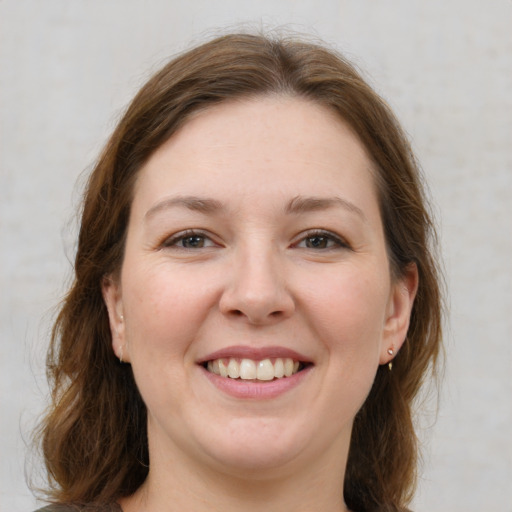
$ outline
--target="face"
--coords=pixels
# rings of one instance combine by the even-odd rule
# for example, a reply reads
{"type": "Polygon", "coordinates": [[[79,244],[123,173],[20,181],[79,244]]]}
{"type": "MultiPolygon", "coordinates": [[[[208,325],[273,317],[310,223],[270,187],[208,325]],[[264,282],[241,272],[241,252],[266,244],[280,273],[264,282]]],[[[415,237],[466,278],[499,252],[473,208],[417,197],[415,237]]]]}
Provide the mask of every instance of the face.
{"type": "Polygon", "coordinates": [[[152,466],[166,459],[188,464],[198,463],[229,472],[294,471],[316,463],[333,464],[347,451],[353,419],[370,390],[378,366],[391,359],[387,349],[398,350],[406,334],[417,279],[414,270],[399,282],[392,282],[371,163],[360,142],[347,125],[321,106],[296,98],[272,97],[226,103],[197,115],[153,154],[138,176],[128,229],[125,256],[119,279],[106,281],[103,291],[110,315],[114,351],[132,366],[135,379],[148,410],[148,428],[152,466]]]}

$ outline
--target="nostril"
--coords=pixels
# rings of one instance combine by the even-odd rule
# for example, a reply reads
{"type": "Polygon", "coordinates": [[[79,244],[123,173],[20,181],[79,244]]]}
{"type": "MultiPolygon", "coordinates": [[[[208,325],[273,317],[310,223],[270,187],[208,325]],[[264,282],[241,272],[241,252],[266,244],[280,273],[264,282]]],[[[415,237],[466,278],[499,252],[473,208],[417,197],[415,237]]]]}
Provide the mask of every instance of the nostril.
{"type": "MultiPolygon", "coordinates": [[[[249,316],[250,315],[246,315],[242,310],[236,309],[234,309],[230,311],[231,314],[238,317],[245,316],[249,316]]],[[[269,313],[268,316],[273,318],[277,318],[283,315],[283,311],[277,310],[269,313]]]]}

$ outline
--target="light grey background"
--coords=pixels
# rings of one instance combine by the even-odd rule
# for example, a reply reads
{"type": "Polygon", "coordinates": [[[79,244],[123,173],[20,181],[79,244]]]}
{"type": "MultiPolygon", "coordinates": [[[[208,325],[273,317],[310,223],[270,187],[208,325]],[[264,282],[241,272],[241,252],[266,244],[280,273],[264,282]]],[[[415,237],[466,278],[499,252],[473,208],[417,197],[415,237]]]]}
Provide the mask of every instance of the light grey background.
{"type": "MultiPolygon", "coordinates": [[[[436,203],[450,295],[446,376],[436,424],[432,415],[423,414],[420,435],[426,447],[421,483],[414,507],[417,512],[468,512],[486,510],[512,511],[512,27],[512,1],[508,0],[225,0],[153,1],[113,0],[0,0],[0,401],[0,511],[29,511],[37,505],[25,482],[25,454],[34,452],[28,444],[30,431],[45,402],[44,353],[54,308],[69,279],[76,224],[73,214],[79,199],[80,185],[124,106],[147,76],[170,55],[217,32],[215,28],[244,23],[256,28],[286,26],[318,36],[341,49],[366,71],[371,82],[387,98],[403,122],[424,167],[436,203]]],[[[40,470],[40,465],[29,456],[26,471],[35,478],[40,470]]]]}

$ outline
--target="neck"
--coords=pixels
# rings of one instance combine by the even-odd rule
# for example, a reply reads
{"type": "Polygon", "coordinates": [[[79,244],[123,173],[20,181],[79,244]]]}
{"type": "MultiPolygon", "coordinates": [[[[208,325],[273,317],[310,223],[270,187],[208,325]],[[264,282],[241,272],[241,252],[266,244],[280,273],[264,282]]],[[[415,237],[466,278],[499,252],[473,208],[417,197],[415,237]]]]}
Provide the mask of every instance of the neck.
{"type": "Polygon", "coordinates": [[[348,442],[346,446],[333,446],[325,456],[316,459],[308,464],[290,464],[286,467],[270,469],[264,472],[237,472],[184,460],[183,454],[173,453],[172,463],[168,463],[156,452],[151,459],[151,466],[147,479],[136,493],[119,501],[124,512],[181,512],[185,510],[194,510],[194,512],[240,512],[260,512],[264,510],[278,510],[282,512],[348,512],[343,500],[343,482],[348,449],[348,442]]]}

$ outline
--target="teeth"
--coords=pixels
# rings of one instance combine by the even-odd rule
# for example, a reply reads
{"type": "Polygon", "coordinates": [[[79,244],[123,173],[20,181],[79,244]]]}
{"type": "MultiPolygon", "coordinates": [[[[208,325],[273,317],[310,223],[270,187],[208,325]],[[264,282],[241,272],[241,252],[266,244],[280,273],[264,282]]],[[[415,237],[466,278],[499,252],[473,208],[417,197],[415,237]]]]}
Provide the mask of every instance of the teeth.
{"type": "Polygon", "coordinates": [[[242,359],[231,358],[227,359],[220,359],[208,361],[207,366],[208,371],[222,377],[227,377],[232,379],[253,380],[270,381],[277,378],[289,377],[298,372],[300,367],[300,363],[290,358],[277,358],[273,360],[267,359],[256,361],[249,359],[242,359]]]}
{"type": "Polygon", "coordinates": [[[240,375],[240,366],[236,360],[234,359],[230,359],[228,365],[227,369],[228,371],[228,376],[233,379],[237,379],[240,375]]]}
{"type": "Polygon", "coordinates": [[[276,378],[280,378],[284,377],[284,365],[283,360],[279,358],[280,359],[276,359],[274,366],[274,373],[276,378]]]}
{"type": "Polygon", "coordinates": [[[256,364],[254,361],[247,359],[242,359],[240,366],[240,378],[244,380],[249,380],[256,379],[257,375],[257,369],[256,364]]]}
{"type": "Polygon", "coordinates": [[[274,367],[269,359],[264,359],[266,360],[259,361],[257,367],[257,377],[256,375],[257,380],[265,380],[263,381],[273,380],[275,376],[274,367]]]}
{"type": "Polygon", "coordinates": [[[228,370],[226,365],[225,365],[223,360],[219,360],[219,374],[223,377],[228,377],[228,370]]]}
{"type": "Polygon", "coordinates": [[[287,359],[284,360],[284,373],[286,377],[288,377],[292,375],[293,371],[294,363],[293,365],[293,360],[287,358],[287,359]]]}

